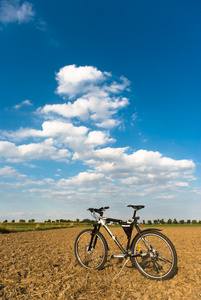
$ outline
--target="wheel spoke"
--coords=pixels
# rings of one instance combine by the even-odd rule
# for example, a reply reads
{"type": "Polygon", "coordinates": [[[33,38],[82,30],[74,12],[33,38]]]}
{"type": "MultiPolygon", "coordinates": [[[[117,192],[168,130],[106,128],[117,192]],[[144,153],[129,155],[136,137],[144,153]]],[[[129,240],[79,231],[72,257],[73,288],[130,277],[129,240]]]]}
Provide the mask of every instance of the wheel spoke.
{"type": "Polygon", "coordinates": [[[158,260],[162,261],[169,264],[172,264],[172,262],[168,260],[161,257],[158,257],[158,260]]]}
{"type": "Polygon", "coordinates": [[[156,262],[153,262],[153,264],[156,270],[157,274],[159,274],[160,273],[159,268],[156,262]]]}

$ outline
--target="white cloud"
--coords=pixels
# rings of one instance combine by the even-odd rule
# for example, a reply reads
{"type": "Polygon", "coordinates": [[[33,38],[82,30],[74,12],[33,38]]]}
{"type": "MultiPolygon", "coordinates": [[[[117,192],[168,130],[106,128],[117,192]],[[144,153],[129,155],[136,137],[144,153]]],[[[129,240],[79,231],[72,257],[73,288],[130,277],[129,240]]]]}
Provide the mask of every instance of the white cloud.
{"type": "Polygon", "coordinates": [[[127,148],[112,148],[109,147],[97,150],[91,149],[91,151],[84,152],[80,151],[79,152],[75,152],[73,158],[75,160],[77,159],[85,161],[93,167],[103,163],[111,162],[112,163],[116,160],[118,161],[121,156],[127,148]]]}
{"type": "Polygon", "coordinates": [[[64,138],[72,137],[72,135],[75,139],[76,137],[83,136],[88,132],[88,128],[84,126],[75,126],[71,123],[63,122],[59,120],[55,120],[51,121],[47,121],[42,124],[42,130],[38,130],[30,128],[20,128],[19,130],[15,131],[5,132],[7,131],[1,132],[1,133],[4,138],[8,138],[16,141],[28,138],[29,137],[43,137],[41,138],[50,137],[60,137],[64,138]]]}
{"type": "Polygon", "coordinates": [[[58,85],[57,92],[60,95],[66,95],[70,97],[68,98],[72,98],[81,93],[82,94],[89,92],[95,83],[105,80],[105,76],[108,76],[108,73],[103,73],[96,68],[91,66],[78,67],[75,65],[69,65],[60,69],[58,73],[56,75],[56,80],[58,81],[58,85]]]}
{"type": "Polygon", "coordinates": [[[95,189],[105,186],[109,182],[111,181],[111,178],[100,173],[90,172],[81,172],[76,176],[72,178],[65,180],[67,179],[61,179],[58,184],[58,186],[69,187],[83,187],[87,188],[88,187],[92,187],[95,189]]]}
{"type": "Polygon", "coordinates": [[[23,101],[19,104],[16,105],[12,108],[16,109],[19,109],[23,106],[33,106],[33,105],[30,100],[25,100],[23,101]]]}
{"type": "Polygon", "coordinates": [[[0,157],[5,158],[7,161],[12,162],[21,162],[27,160],[34,160],[32,159],[41,160],[48,159],[61,161],[64,160],[66,161],[70,156],[70,152],[66,149],[57,149],[57,148],[53,146],[53,140],[51,139],[46,139],[44,142],[40,143],[33,143],[21,145],[17,146],[13,143],[5,141],[1,141],[0,144],[0,157]]]}
{"type": "Polygon", "coordinates": [[[156,196],[155,199],[164,200],[162,199],[167,200],[171,200],[177,198],[178,196],[174,194],[170,195],[164,195],[156,196]]]}
{"type": "Polygon", "coordinates": [[[32,20],[35,14],[35,13],[33,10],[33,6],[31,3],[27,2],[25,2],[20,6],[19,2],[21,2],[18,0],[2,0],[0,6],[0,21],[5,24],[18,22],[19,24],[28,22],[32,20]]]}
{"type": "Polygon", "coordinates": [[[118,93],[125,90],[129,91],[131,90],[127,87],[130,85],[130,81],[126,78],[123,76],[121,76],[120,79],[122,83],[118,84],[120,83],[113,81],[111,85],[105,88],[105,90],[113,93],[118,93]]]}
{"type": "Polygon", "coordinates": [[[93,131],[89,133],[87,139],[85,143],[88,144],[94,145],[95,146],[99,145],[103,145],[109,142],[113,142],[116,140],[108,138],[104,132],[100,131],[93,131]]]}
{"type": "Polygon", "coordinates": [[[157,152],[142,150],[137,151],[130,154],[125,153],[128,148],[108,148],[93,150],[91,152],[83,153],[82,152],[74,154],[73,159],[79,159],[83,160],[94,170],[98,173],[104,174],[114,179],[118,179],[123,184],[130,186],[140,187],[162,185],[166,186],[168,185],[172,185],[176,187],[188,187],[189,183],[188,182],[194,179],[192,175],[196,165],[190,160],[174,160],[170,158],[163,157],[161,153],[157,152]]]}
{"type": "Polygon", "coordinates": [[[91,66],[77,67],[73,65],[63,67],[56,75],[58,83],[57,93],[72,100],[64,104],[45,105],[43,108],[38,109],[38,112],[43,114],[47,117],[56,114],[68,119],[78,119],[82,121],[93,123],[97,126],[103,128],[111,128],[120,124],[120,121],[115,116],[118,112],[120,110],[128,106],[129,100],[122,94],[127,91],[130,83],[125,77],[116,78],[116,81],[113,81],[113,76],[107,72],[102,72],[91,66]],[[77,96],[79,97],[72,101],[77,96]]]}
{"type": "Polygon", "coordinates": [[[27,177],[24,175],[20,175],[16,169],[10,166],[5,166],[2,168],[0,168],[0,177],[7,178],[11,178],[16,177],[14,178],[18,177],[17,178],[27,177]]]}
{"type": "Polygon", "coordinates": [[[36,181],[36,180],[25,179],[27,180],[24,180],[15,184],[17,188],[18,187],[32,186],[36,185],[37,186],[42,186],[46,183],[44,181],[40,180],[36,181]]]}
{"type": "Polygon", "coordinates": [[[89,109],[89,101],[85,99],[80,98],[75,102],[72,105],[71,101],[66,104],[62,104],[46,105],[42,108],[38,109],[38,112],[42,112],[43,114],[47,114],[52,113],[57,114],[66,118],[73,118],[77,117],[81,119],[82,120],[87,120],[89,117],[90,112],[89,109]]]}
{"type": "Polygon", "coordinates": [[[96,123],[96,127],[97,126],[101,128],[106,128],[110,129],[119,125],[120,123],[120,121],[113,119],[108,119],[100,123],[96,123]]]}
{"type": "Polygon", "coordinates": [[[176,181],[175,186],[182,187],[189,187],[189,183],[187,182],[177,182],[176,181]]]}
{"type": "Polygon", "coordinates": [[[47,115],[51,113],[59,115],[68,119],[77,118],[83,121],[92,121],[98,126],[104,128],[111,128],[116,126],[121,123],[117,120],[112,118],[119,110],[126,107],[129,103],[128,99],[124,97],[111,98],[107,95],[91,95],[87,94],[86,98],[81,98],[77,99],[74,103],[69,102],[64,104],[45,105],[43,108],[38,109],[38,112],[47,115]]]}
{"type": "Polygon", "coordinates": [[[7,161],[14,162],[37,159],[63,160],[71,156],[69,150],[74,152],[85,153],[91,153],[95,147],[104,145],[108,143],[114,142],[115,139],[109,138],[109,134],[101,131],[92,131],[88,133],[88,129],[86,127],[82,126],[77,127],[70,123],[66,123],[61,121],[56,120],[54,121],[47,121],[42,124],[42,130],[31,129],[29,128],[21,129],[15,132],[3,132],[2,134],[4,138],[8,138],[15,141],[20,141],[27,138],[35,138],[45,140],[39,143],[33,143],[17,145],[12,142],[4,141],[0,141],[0,157],[4,157],[7,161]]]}

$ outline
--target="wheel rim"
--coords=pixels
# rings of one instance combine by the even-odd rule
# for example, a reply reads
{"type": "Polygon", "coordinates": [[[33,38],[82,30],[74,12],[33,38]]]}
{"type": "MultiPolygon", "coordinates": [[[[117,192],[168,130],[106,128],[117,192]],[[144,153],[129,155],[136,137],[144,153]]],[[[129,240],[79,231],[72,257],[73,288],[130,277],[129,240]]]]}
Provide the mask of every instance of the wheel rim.
{"type": "Polygon", "coordinates": [[[100,237],[98,235],[94,236],[97,237],[97,241],[95,247],[96,248],[92,248],[89,252],[89,247],[91,239],[91,232],[84,232],[79,238],[77,244],[77,257],[79,261],[85,268],[92,269],[97,269],[102,263],[104,259],[105,251],[103,243],[100,237]]]}
{"type": "Polygon", "coordinates": [[[137,240],[137,243],[135,244],[134,253],[137,254],[141,254],[141,257],[136,257],[135,260],[139,268],[143,273],[149,277],[156,278],[162,278],[168,275],[171,271],[173,267],[174,263],[174,255],[170,245],[164,238],[156,234],[147,234],[137,240]],[[148,250],[143,240],[143,238],[148,242],[149,248],[148,250]]]}

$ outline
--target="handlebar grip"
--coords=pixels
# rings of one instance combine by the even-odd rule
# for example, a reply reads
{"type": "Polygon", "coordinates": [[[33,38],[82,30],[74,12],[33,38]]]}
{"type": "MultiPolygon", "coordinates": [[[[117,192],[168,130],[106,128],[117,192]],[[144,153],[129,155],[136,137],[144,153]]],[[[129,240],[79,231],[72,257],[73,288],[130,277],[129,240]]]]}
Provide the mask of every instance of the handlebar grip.
{"type": "Polygon", "coordinates": [[[90,211],[92,211],[90,212],[94,211],[94,208],[89,208],[85,210],[90,211]]]}
{"type": "Polygon", "coordinates": [[[105,206],[107,207],[101,207],[100,210],[110,209],[109,208],[109,206],[105,206]]]}

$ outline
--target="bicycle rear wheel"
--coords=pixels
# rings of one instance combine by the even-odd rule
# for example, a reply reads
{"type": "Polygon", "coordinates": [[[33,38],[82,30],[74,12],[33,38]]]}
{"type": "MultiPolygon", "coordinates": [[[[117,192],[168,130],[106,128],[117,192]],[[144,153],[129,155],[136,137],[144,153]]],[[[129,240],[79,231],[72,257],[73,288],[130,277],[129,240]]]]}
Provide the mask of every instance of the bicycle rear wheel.
{"type": "Polygon", "coordinates": [[[76,239],[74,247],[75,255],[77,260],[80,265],[88,269],[102,269],[107,259],[107,245],[105,239],[101,233],[100,232],[96,232],[96,233],[92,235],[92,229],[86,229],[79,234],[76,239]],[[92,237],[93,235],[93,241],[91,249],[89,249],[90,244],[92,237]]]}
{"type": "Polygon", "coordinates": [[[177,256],[175,248],[171,241],[167,237],[161,233],[155,230],[147,232],[142,232],[142,236],[138,235],[133,242],[132,251],[133,254],[139,254],[141,255],[132,259],[134,265],[142,275],[148,278],[156,280],[164,280],[172,278],[177,272],[177,256]]]}

